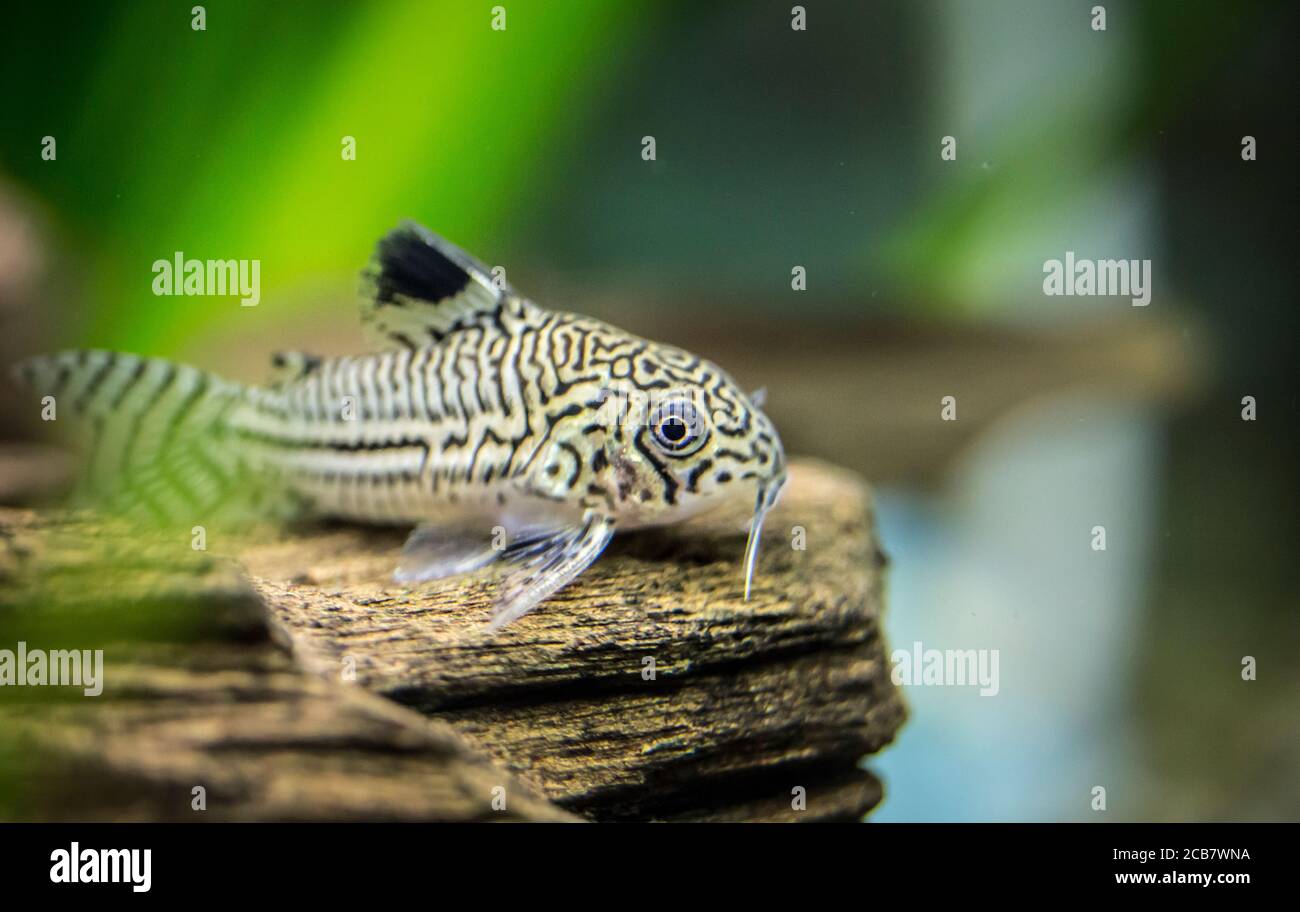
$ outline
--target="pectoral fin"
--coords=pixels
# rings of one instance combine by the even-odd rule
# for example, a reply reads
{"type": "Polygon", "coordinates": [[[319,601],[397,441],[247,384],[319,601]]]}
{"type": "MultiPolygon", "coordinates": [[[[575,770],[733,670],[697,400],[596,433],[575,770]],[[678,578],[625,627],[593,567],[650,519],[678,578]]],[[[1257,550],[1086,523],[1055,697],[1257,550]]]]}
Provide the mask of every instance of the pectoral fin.
{"type": "Polygon", "coordinates": [[[570,532],[570,527],[507,516],[499,518],[470,521],[461,519],[439,523],[427,523],[417,526],[408,537],[394,575],[395,582],[418,583],[474,572],[502,559],[509,561],[513,556],[545,539],[570,532]]]}
{"type": "Polygon", "coordinates": [[[595,561],[613,536],[615,524],[611,518],[593,512],[585,515],[581,525],[521,540],[506,550],[505,558],[513,567],[503,582],[501,592],[496,601],[490,629],[497,630],[529,612],[540,603],[573,580],[595,561]]]}
{"type": "Polygon", "coordinates": [[[504,549],[494,548],[490,535],[485,535],[485,529],[466,526],[424,524],[414,529],[406,541],[394,578],[398,582],[408,583],[421,582],[472,572],[490,564],[502,556],[504,549]]]}

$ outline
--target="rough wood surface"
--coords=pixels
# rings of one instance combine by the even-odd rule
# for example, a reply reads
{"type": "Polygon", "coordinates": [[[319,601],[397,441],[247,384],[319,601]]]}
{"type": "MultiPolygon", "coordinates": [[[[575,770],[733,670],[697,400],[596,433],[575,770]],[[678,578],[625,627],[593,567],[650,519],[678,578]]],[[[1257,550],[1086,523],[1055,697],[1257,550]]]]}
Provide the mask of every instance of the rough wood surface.
{"type": "Polygon", "coordinates": [[[0,648],[15,650],[20,639],[33,649],[103,648],[104,690],[92,698],[75,688],[0,687],[0,820],[390,820],[437,821],[573,819],[475,753],[446,726],[363,690],[307,673],[273,637],[265,606],[233,563],[193,553],[187,545],[141,541],[131,530],[107,522],[0,510],[0,648]],[[193,808],[194,787],[205,788],[206,810],[193,808]]]}
{"type": "Polygon", "coordinates": [[[332,525],[267,533],[235,542],[208,541],[209,552],[235,551],[251,588],[234,564],[168,544],[161,553],[130,544],[96,522],[0,511],[6,595],[0,599],[0,649],[16,638],[14,617],[33,619],[45,605],[111,643],[105,697],[28,703],[0,698],[0,778],[7,743],[17,756],[41,756],[44,786],[23,813],[32,818],[75,815],[91,817],[188,818],[191,785],[208,786],[210,815],[240,818],[564,819],[567,811],[589,819],[736,820],[842,820],[859,818],[881,799],[881,784],[858,762],[890,741],[905,716],[901,698],[890,681],[880,623],[884,559],[875,540],[869,492],[856,476],[817,463],[796,463],[783,501],[769,518],[753,598],[743,601],[740,568],[746,516],[725,510],[676,528],[621,537],[581,581],[496,635],[484,629],[495,585],[490,574],[407,589],[390,582],[404,532],[332,525]],[[116,784],[106,805],[60,786],[69,776],[116,784]],[[494,786],[507,787],[507,814],[490,809],[494,786]]]}
{"type": "Polygon", "coordinates": [[[797,786],[808,790],[804,819],[858,817],[879,800],[879,786],[856,763],[888,742],[905,716],[901,698],[889,678],[880,625],[884,558],[876,544],[868,489],[855,476],[818,463],[798,463],[779,507],[770,515],[752,599],[744,602],[740,568],[747,514],[728,510],[674,528],[625,536],[574,586],[496,635],[484,629],[494,588],[491,576],[440,582],[412,591],[389,582],[403,535],[342,527],[311,536],[290,535],[247,552],[242,559],[305,666],[325,674],[354,673],[362,685],[441,719],[560,805],[595,819],[715,817],[727,806],[777,809],[735,813],[777,819],[797,786]]]}

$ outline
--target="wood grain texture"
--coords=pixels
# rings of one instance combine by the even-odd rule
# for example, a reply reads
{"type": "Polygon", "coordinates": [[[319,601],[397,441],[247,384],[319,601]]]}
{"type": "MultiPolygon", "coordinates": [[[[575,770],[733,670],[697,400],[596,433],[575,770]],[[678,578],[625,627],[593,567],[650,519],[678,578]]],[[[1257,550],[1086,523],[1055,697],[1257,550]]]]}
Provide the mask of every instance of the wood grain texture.
{"type": "Polygon", "coordinates": [[[675,528],[620,537],[588,573],[537,611],[494,635],[485,628],[496,584],[491,573],[407,589],[390,581],[405,532],[338,525],[261,531],[228,539],[214,530],[207,553],[191,552],[188,541],[146,541],[106,520],[66,514],[0,510],[0,649],[18,640],[106,650],[106,694],[96,699],[22,691],[0,692],[0,814],[23,819],[192,819],[190,789],[208,788],[206,819],[856,820],[881,800],[882,784],[858,763],[891,741],[906,713],[890,677],[880,628],[885,561],[875,538],[869,490],[857,477],[822,464],[796,461],[787,493],[769,518],[753,596],[743,601],[740,563],[747,516],[725,509],[675,528]],[[505,812],[490,805],[498,785],[509,795],[505,812]]]}
{"type": "Polygon", "coordinates": [[[0,687],[0,820],[383,820],[440,821],[573,819],[468,747],[449,727],[361,689],[307,673],[274,638],[264,604],[232,562],[193,552],[188,544],[143,539],[134,529],[101,520],[0,510],[0,647],[104,649],[104,689],[100,696],[84,696],[79,688],[0,687]],[[196,785],[206,789],[206,811],[191,806],[196,785]],[[505,808],[493,806],[496,788],[505,789],[505,808]]]}
{"type": "Polygon", "coordinates": [[[748,517],[743,510],[724,510],[673,528],[623,536],[577,583],[499,634],[485,630],[495,585],[491,573],[405,589],[388,581],[404,535],[341,526],[311,535],[284,536],[246,552],[241,558],[303,665],[326,675],[352,674],[365,687],[450,723],[453,728],[556,803],[593,819],[718,819],[729,806],[738,818],[780,819],[790,811],[792,789],[803,786],[809,797],[803,820],[859,817],[880,799],[879,783],[857,768],[858,760],[887,744],[905,717],[900,695],[890,680],[880,625],[885,560],[876,541],[869,490],[855,476],[816,462],[794,464],[788,490],[770,517],[752,599],[744,602],[740,565],[748,517]]]}

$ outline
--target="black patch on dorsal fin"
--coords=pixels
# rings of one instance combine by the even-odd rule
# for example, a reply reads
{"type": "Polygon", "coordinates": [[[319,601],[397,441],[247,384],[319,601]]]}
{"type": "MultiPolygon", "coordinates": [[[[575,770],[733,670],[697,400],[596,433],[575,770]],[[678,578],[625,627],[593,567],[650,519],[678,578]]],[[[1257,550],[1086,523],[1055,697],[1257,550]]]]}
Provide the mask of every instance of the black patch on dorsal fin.
{"type": "Polygon", "coordinates": [[[416,348],[436,342],[448,333],[480,321],[485,316],[497,316],[504,300],[514,293],[507,287],[498,287],[488,268],[469,254],[420,225],[407,220],[380,240],[363,280],[362,325],[373,343],[381,348],[416,348]]]}
{"type": "Polygon", "coordinates": [[[406,222],[381,239],[376,247],[375,262],[379,267],[373,273],[376,300],[381,306],[397,303],[401,297],[435,302],[460,294],[477,274],[490,286],[491,276],[487,268],[465,252],[413,222],[406,222]]]}

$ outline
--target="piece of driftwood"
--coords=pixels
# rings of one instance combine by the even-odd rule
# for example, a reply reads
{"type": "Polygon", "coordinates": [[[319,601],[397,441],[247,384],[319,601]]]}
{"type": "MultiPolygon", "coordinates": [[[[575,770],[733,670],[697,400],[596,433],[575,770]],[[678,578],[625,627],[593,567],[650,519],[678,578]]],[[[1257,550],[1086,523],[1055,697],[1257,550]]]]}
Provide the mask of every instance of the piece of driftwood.
{"type": "Polygon", "coordinates": [[[104,649],[103,693],[85,697],[84,688],[0,686],[0,820],[393,820],[426,821],[520,820],[554,821],[574,819],[474,752],[448,727],[363,690],[307,673],[273,637],[265,606],[233,563],[193,552],[186,543],[143,542],[132,530],[105,522],[0,509],[0,649],[100,649],[104,649]]]}
{"type": "Polygon", "coordinates": [[[673,528],[620,537],[581,580],[520,621],[494,634],[485,629],[495,585],[489,573],[405,590],[389,580],[404,534],[342,527],[309,536],[285,536],[244,553],[243,561],[304,665],[326,675],[354,674],[362,685],[450,723],[459,732],[561,806],[594,819],[694,818],[835,819],[859,817],[880,799],[879,785],[856,765],[889,741],[905,715],[899,694],[890,680],[881,629],[883,557],[875,540],[869,491],[856,476],[816,463],[796,463],[784,499],[770,517],[751,601],[743,601],[741,559],[748,516],[743,508],[712,514],[673,528]],[[793,810],[801,788],[807,806],[793,810]]]}
{"type": "MultiPolygon", "coordinates": [[[[259,598],[252,598],[231,564],[203,557],[214,568],[201,574],[179,559],[159,570],[156,557],[135,554],[121,578],[128,589],[172,592],[167,598],[136,596],[151,605],[180,601],[207,613],[208,633],[134,648],[130,687],[157,716],[138,716],[86,698],[62,706],[44,741],[81,740],[77,758],[167,796],[135,816],[186,816],[190,782],[210,781],[209,806],[233,801],[234,817],[400,817],[446,819],[561,819],[569,812],[589,820],[857,820],[881,799],[881,785],[859,762],[891,740],[905,714],[890,676],[880,628],[884,559],[875,540],[869,491],[856,476],[818,463],[795,463],[785,497],[769,519],[752,599],[744,602],[740,566],[746,520],[743,510],[719,511],[676,528],[620,537],[580,581],[495,635],[485,629],[495,584],[491,573],[408,589],[390,582],[404,531],[330,525],[207,542],[211,553],[235,553],[259,598]],[[506,788],[509,814],[492,811],[493,785],[506,788]],[[337,787],[327,799],[318,792],[327,767],[337,787]],[[168,711],[190,722],[166,722],[168,711]],[[175,750],[157,750],[174,736],[175,750]],[[178,794],[186,803],[168,814],[178,794]]],[[[0,514],[9,542],[49,538],[40,518],[12,511],[0,514]]],[[[12,558],[27,579],[51,565],[46,544],[46,556],[12,558]]],[[[48,705],[20,710],[33,730],[50,715],[48,705]]],[[[88,616],[106,609],[88,592],[81,610],[88,616]]],[[[133,811],[115,806],[106,814],[130,817],[133,811]]],[[[70,541],[87,529],[60,528],[70,541]]],[[[13,717],[12,699],[0,711],[13,717]]]]}

